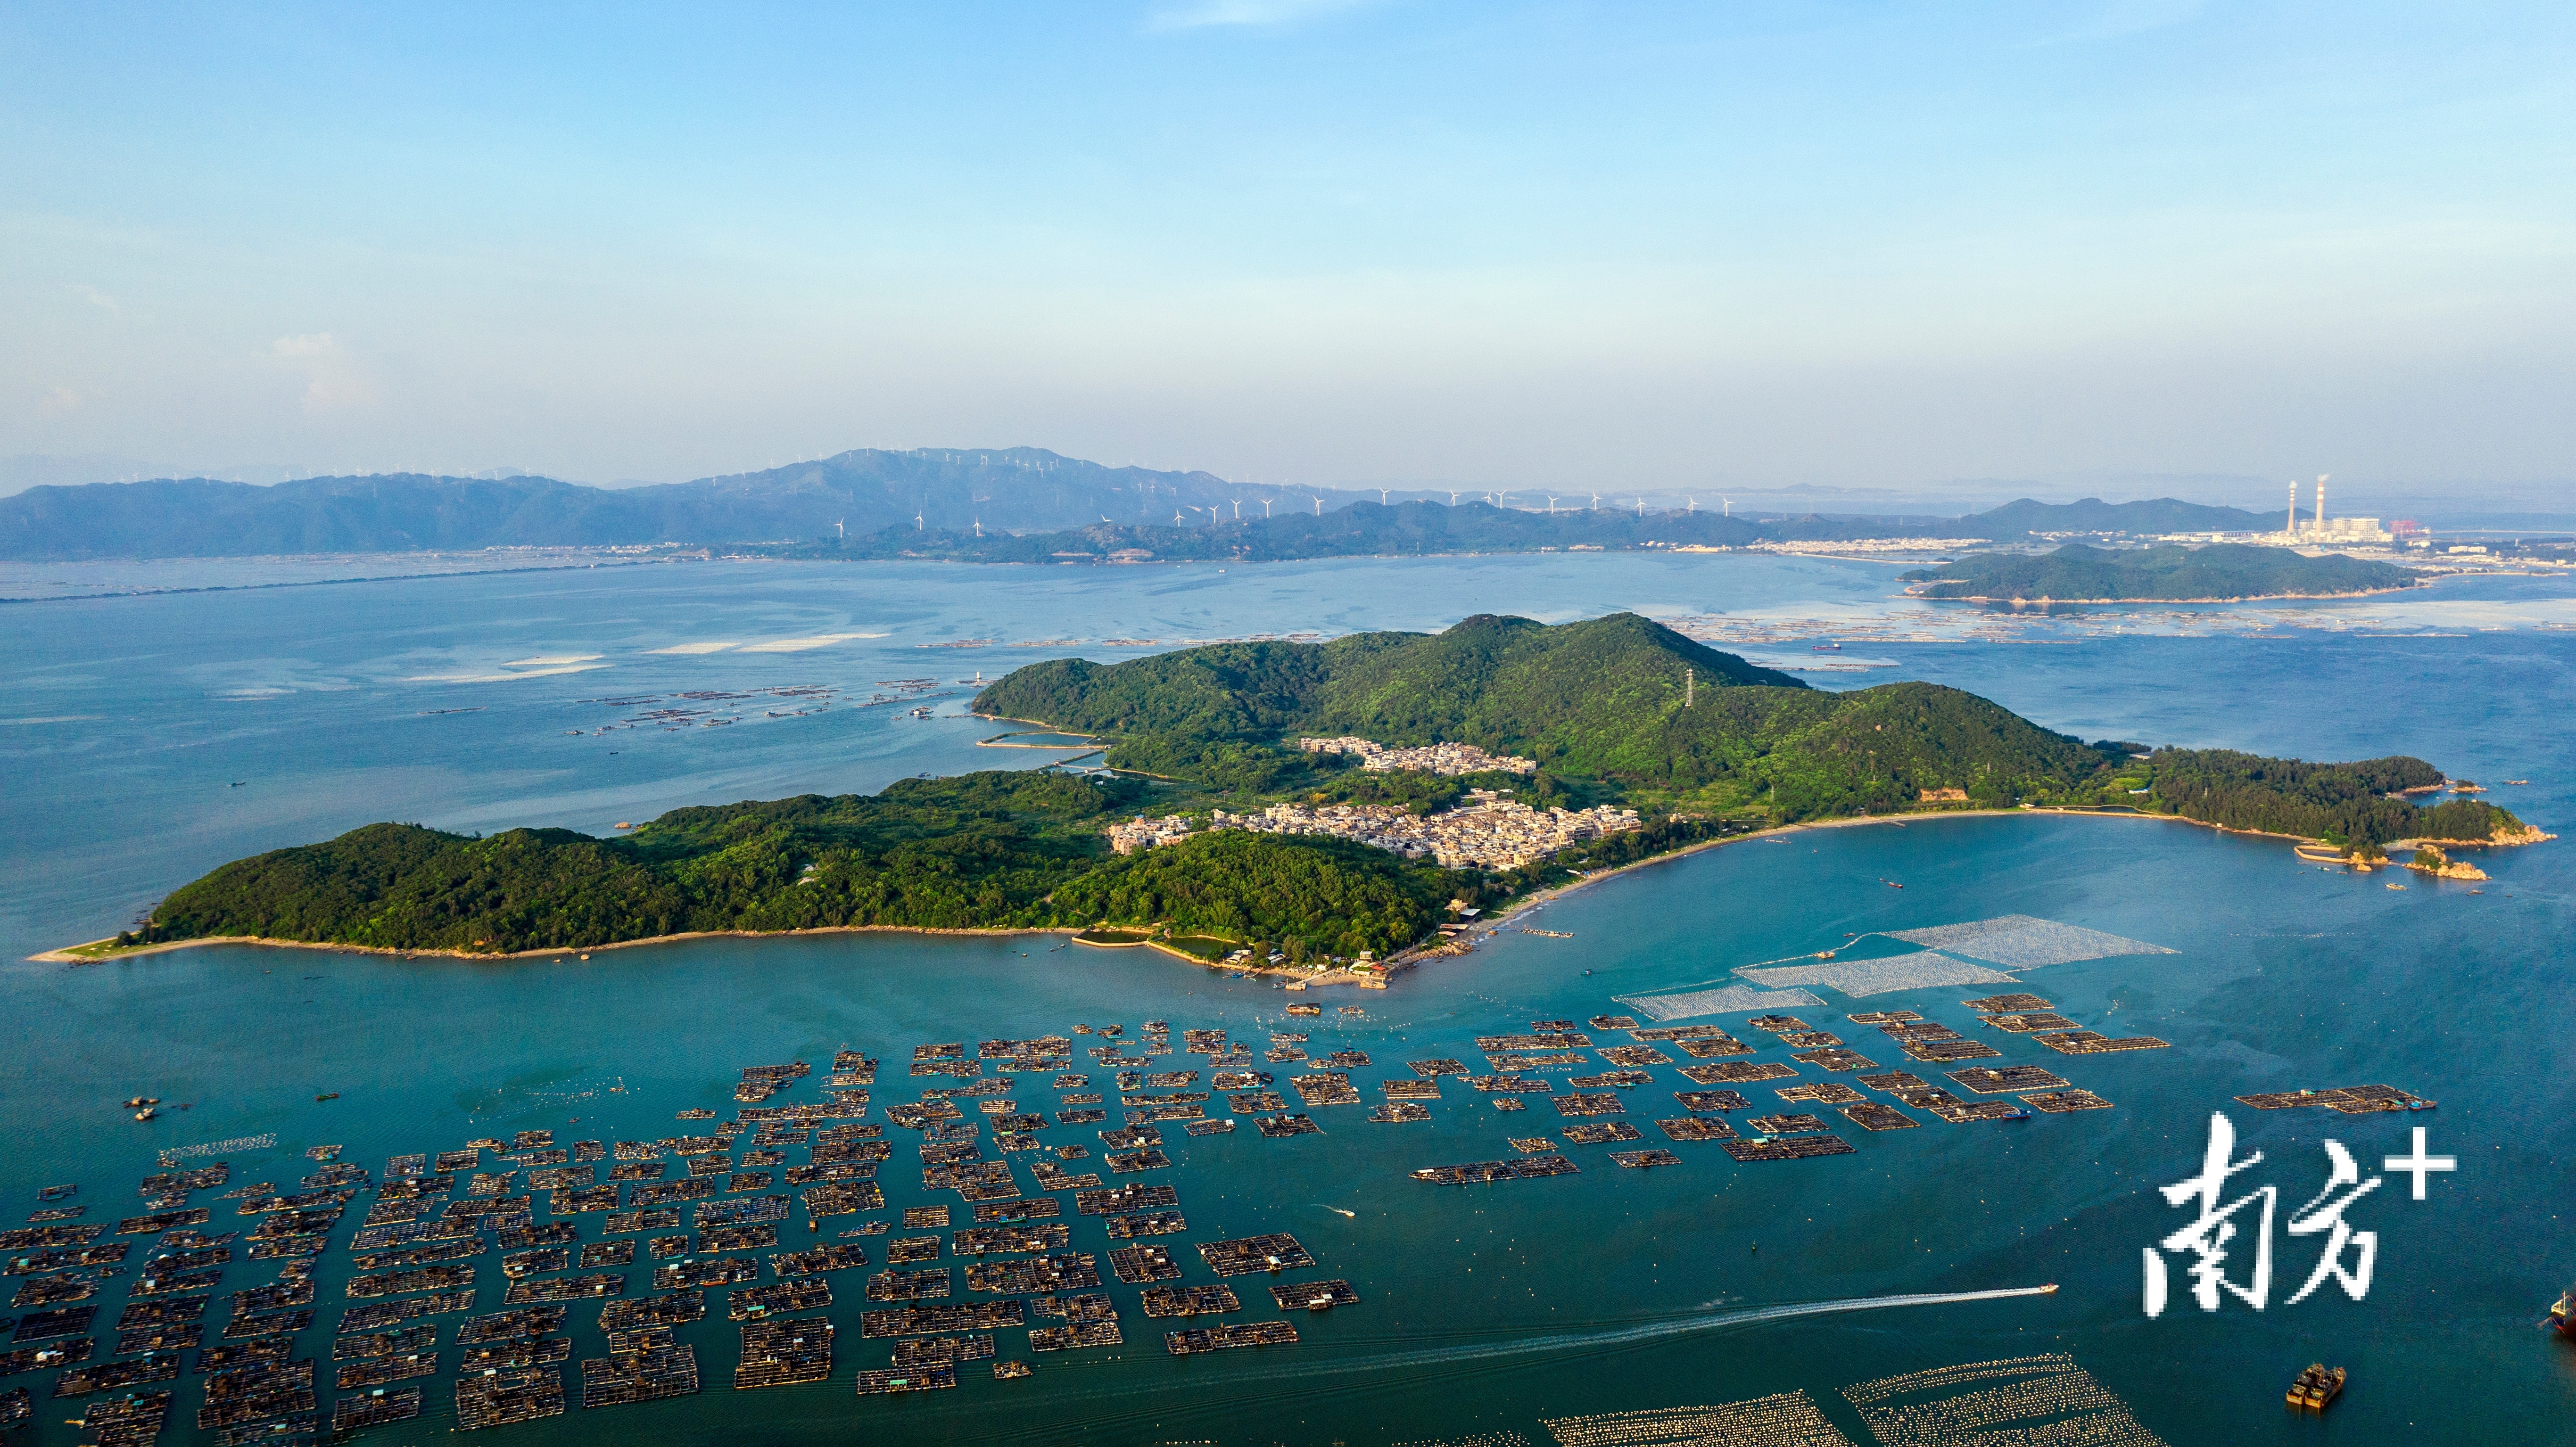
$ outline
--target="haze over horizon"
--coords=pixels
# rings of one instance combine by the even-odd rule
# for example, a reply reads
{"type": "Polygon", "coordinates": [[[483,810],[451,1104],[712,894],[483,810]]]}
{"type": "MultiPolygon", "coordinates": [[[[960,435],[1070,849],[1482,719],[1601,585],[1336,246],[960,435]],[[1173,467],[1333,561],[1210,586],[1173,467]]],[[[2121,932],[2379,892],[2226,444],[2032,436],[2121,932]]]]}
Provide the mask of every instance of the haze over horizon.
{"type": "MultiPolygon", "coordinates": [[[[0,457],[276,461],[314,472],[526,470],[598,482],[719,476],[858,447],[1040,445],[1074,457],[1313,487],[1857,488],[1926,495],[1940,479],[2334,476],[2351,494],[2527,492],[2567,479],[2571,426],[2570,16],[2530,5],[2339,8],[2117,0],[2082,7],[1762,4],[1727,9],[1263,0],[1148,0],[967,14],[261,10],[256,16],[21,6],[5,27],[7,338],[0,341],[0,457]]],[[[2273,481],[2204,501],[2274,506],[2273,481]]]]}

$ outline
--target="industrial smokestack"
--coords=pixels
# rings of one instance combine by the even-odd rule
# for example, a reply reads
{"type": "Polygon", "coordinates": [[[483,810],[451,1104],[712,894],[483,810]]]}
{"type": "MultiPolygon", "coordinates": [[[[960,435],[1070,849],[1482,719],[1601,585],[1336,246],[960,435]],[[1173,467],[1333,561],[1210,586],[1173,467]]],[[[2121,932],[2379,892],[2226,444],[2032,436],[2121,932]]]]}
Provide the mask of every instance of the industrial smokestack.
{"type": "Polygon", "coordinates": [[[2326,483],[2330,475],[2320,474],[2317,479],[2316,494],[2315,531],[2322,535],[2325,531],[2326,523],[2326,483]]]}

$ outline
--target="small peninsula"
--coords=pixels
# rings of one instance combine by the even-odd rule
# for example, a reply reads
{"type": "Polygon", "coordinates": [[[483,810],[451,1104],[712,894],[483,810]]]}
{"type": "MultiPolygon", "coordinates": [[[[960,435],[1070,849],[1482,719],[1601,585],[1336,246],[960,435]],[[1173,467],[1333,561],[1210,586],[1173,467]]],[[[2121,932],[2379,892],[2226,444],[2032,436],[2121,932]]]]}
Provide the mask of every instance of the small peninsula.
{"type": "Polygon", "coordinates": [[[2286,548],[2220,543],[2196,547],[2164,545],[2120,551],[2070,543],[2049,554],[1976,553],[1943,565],[1902,574],[1915,597],[1987,603],[2237,602],[2271,598],[2323,598],[2357,596],[2423,586],[2427,576],[2404,566],[2333,555],[2310,557],[2286,548]]]}
{"type": "Polygon", "coordinates": [[[250,939],[469,956],[569,950],[697,933],[859,929],[953,931],[1122,929],[1194,958],[1292,970],[1433,944],[1442,927],[1584,875],[1781,825],[1931,811],[2026,806],[2170,815],[2225,828],[2292,835],[2365,855],[2404,839],[2470,846],[2535,838],[2507,811],[2464,797],[2425,807],[2406,796],[2442,787],[2442,771],[2418,758],[2318,763],[2080,739],[2047,730],[1971,693],[1918,682],[1831,693],[1702,645],[1632,613],[1561,625],[1479,615],[1438,634],[1373,633],[1322,644],[1226,643],[1105,665],[1064,658],[1017,669],[977,696],[976,712],[1089,734],[1103,743],[1111,772],[997,771],[898,782],[877,793],[676,809],[616,839],[534,827],[479,838],[392,822],[230,863],[170,894],[139,929],[83,950],[82,959],[191,940],[250,939]]]}

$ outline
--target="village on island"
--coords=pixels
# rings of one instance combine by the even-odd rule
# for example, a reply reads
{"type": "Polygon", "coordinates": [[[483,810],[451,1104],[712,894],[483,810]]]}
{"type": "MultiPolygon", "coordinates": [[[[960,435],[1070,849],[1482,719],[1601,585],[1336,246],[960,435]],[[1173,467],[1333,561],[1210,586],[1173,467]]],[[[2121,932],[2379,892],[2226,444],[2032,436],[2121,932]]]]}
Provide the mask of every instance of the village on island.
{"type": "MultiPolygon", "coordinates": [[[[1636,810],[1603,805],[1586,810],[1538,809],[1514,800],[1506,790],[1469,789],[1465,805],[1425,816],[1394,805],[1278,803],[1254,815],[1211,809],[1207,829],[1336,837],[1383,849],[1407,859],[1429,858],[1448,868],[1507,869],[1541,861],[1570,846],[1641,827],[1636,810]]],[[[1417,748],[1390,748],[1356,737],[1299,739],[1305,752],[1356,755],[1369,772],[1408,770],[1451,776],[1488,773],[1534,774],[1536,761],[1513,756],[1495,757],[1472,745],[1443,743],[1417,748]]],[[[1178,814],[1153,819],[1142,815],[1109,827],[1109,842],[1119,855],[1179,841],[1197,831],[1193,819],[1178,814]]]]}

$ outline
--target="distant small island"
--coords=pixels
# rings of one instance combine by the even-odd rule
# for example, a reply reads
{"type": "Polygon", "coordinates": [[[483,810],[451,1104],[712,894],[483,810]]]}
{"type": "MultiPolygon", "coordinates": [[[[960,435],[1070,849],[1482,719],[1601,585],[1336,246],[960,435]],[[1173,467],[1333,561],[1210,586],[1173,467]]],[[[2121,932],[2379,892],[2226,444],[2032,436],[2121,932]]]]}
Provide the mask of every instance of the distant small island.
{"type": "Polygon", "coordinates": [[[1873,816],[2029,807],[2155,814],[2327,843],[2364,858],[2404,839],[2450,846],[2525,842],[2538,836],[2501,808],[2460,797],[2426,808],[2405,796],[2441,787],[2442,771],[2414,757],[2327,764],[2079,739],[2044,729],[1974,694],[1918,682],[1831,693],[1706,647],[1632,613],[1565,625],[1479,615],[1436,635],[1375,632],[1323,643],[1216,644],[1107,665],[1066,658],[1019,668],[978,695],[975,711],[1097,738],[1114,773],[994,772],[901,781],[872,796],[804,797],[675,810],[619,838],[520,828],[484,839],[391,822],[234,862],[171,893],[136,931],[51,956],[91,959],[196,940],[241,939],[474,957],[562,951],[704,933],[827,930],[1016,931],[1100,928],[1206,962],[1300,974],[1443,947],[1442,932],[1573,879],[1781,826],[1873,816]]]}
{"type": "Polygon", "coordinates": [[[2113,550],[2072,543],[2048,554],[1976,553],[1947,564],[1902,574],[1915,597],[1991,603],[2237,602],[2264,599],[2358,596],[2422,586],[2428,578],[2411,568],[2335,555],[2308,557],[2286,548],[2221,543],[2195,547],[2161,545],[2135,550],[2113,550]]]}

